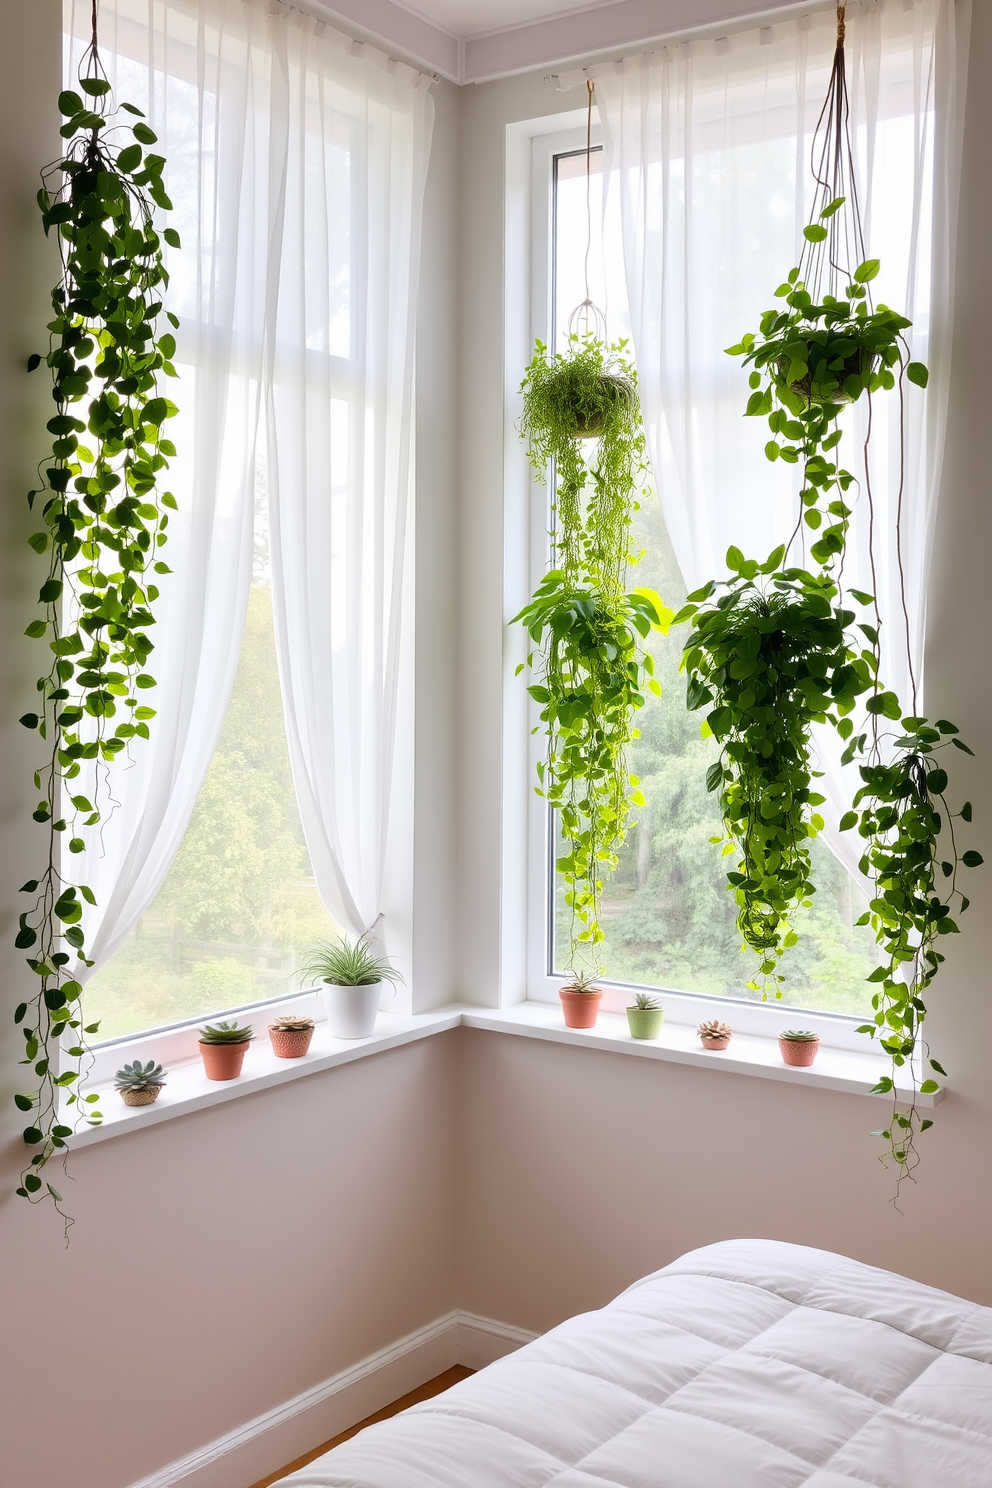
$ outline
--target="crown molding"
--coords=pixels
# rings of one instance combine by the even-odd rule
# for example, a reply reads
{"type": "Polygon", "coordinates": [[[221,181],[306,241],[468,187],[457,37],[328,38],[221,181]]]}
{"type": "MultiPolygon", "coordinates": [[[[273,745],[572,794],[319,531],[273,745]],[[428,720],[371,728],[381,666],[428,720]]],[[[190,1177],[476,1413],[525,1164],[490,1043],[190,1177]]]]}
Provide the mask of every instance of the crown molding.
{"type": "Polygon", "coordinates": [[[791,0],[694,0],[611,0],[485,33],[458,37],[397,0],[301,0],[302,6],[344,23],[349,31],[390,50],[456,84],[479,83],[578,60],[601,52],[646,44],[690,30],[820,6],[821,0],[802,6],[791,0]]]}

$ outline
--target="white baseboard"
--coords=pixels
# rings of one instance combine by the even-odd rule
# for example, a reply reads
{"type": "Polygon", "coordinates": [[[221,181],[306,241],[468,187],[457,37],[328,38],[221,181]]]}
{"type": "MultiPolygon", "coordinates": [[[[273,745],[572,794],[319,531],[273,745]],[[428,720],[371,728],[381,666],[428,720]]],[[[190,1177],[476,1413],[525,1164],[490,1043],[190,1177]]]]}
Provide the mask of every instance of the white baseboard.
{"type": "Polygon", "coordinates": [[[463,1310],[455,1310],[290,1400],[134,1484],[132,1488],[246,1488],[457,1363],[477,1370],[531,1341],[537,1335],[463,1310]]]}

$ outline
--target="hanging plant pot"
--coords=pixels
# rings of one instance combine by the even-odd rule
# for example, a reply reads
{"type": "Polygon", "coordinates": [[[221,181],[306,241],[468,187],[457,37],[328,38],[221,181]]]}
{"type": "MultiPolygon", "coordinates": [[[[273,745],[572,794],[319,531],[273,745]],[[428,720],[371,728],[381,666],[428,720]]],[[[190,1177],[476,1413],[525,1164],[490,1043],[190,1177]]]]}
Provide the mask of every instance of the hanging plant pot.
{"type": "MultiPolygon", "coordinates": [[[[805,375],[788,383],[791,392],[799,396],[805,408],[823,404],[846,405],[856,401],[868,386],[876,361],[876,354],[861,345],[849,350],[850,338],[840,337],[835,348],[828,337],[826,344],[811,340],[806,347],[806,364],[809,369],[805,375]]],[[[781,381],[786,382],[793,364],[789,355],[778,360],[778,373],[781,381]]]]}
{"type": "Polygon", "coordinates": [[[597,378],[594,384],[588,388],[569,389],[573,396],[572,415],[574,422],[574,437],[582,439],[600,437],[616,417],[618,409],[632,410],[636,408],[636,392],[633,382],[626,376],[616,373],[605,373],[597,378]]]}

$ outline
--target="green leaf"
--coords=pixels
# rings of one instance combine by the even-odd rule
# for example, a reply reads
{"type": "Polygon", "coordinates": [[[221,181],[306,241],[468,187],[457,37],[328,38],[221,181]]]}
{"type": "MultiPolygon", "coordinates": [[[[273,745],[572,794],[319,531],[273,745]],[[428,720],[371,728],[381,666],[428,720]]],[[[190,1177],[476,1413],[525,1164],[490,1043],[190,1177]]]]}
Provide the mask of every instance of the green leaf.
{"type": "Polygon", "coordinates": [[[69,116],[82,112],[85,106],[79,95],[72,91],[67,90],[60,93],[58,99],[58,108],[61,114],[69,116]]]}
{"type": "Polygon", "coordinates": [[[98,97],[106,94],[110,92],[110,84],[105,78],[96,78],[86,77],[80,79],[80,86],[84,92],[91,96],[98,97]]]}
{"type": "Polygon", "coordinates": [[[872,281],[877,275],[880,268],[880,261],[876,259],[867,259],[859,265],[854,274],[854,281],[858,284],[862,284],[872,281]]]}
{"type": "Polygon", "coordinates": [[[811,243],[815,243],[824,241],[828,235],[827,229],[818,224],[811,224],[804,227],[803,232],[804,237],[811,243]]]}
{"type": "Polygon", "coordinates": [[[962,856],[961,861],[967,867],[976,867],[981,865],[984,861],[982,854],[974,850],[968,850],[962,856]]]}
{"type": "Polygon", "coordinates": [[[158,137],[150,127],[143,123],[138,123],[133,126],[133,133],[136,139],[143,144],[153,144],[157,142],[158,137]]]}
{"type": "Polygon", "coordinates": [[[906,374],[909,381],[923,388],[927,388],[929,375],[927,367],[922,363],[915,361],[910,361],[906,366],[906,374]]]}

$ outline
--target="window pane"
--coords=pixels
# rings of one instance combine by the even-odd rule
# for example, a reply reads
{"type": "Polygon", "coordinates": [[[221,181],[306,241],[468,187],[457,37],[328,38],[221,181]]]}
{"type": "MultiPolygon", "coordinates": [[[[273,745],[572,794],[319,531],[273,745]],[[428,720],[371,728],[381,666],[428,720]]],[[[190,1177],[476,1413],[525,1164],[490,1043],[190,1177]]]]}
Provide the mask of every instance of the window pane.
{"type": "Polygon", "coordinates": [[[87,1018],[101,1019],[100,1040],[161,1026],[293,991],[299,962],[312,941],[339,933],[319,899],[302,830],[290,770],[277,670],[264,503],[260,493],[256,523],[256,554],[241,655],[222,732],[180,849],[158,896],[115,956],[88,981],[85,994],[87,1018]]]}
{"type": "MultiPolygon", "coordinates": [[[[640,777],[647,805],[635,811],[618,870],[605,885],[601,922],[607,937],[598,952],[608,980],[722,996],[753,998],[745,983],[754,976],[757,958],[748,950],[742,953],[734,899],[724,875],[735,858],[723,858],[714,837],[725,837],[716,796],[706,791],[705,772],[718,753],[715,741],[701,739],[700,714],[688,712],[679,662],[686,629],[678,627],[667,637],[653,636],[650,646],[662,688],[661,700],[649,696],[637,719],[641,735],[630,751],[630,771],[640,777]]],[[[800,942],[782,958],[786,1002],[797,1007],[862,1015],[871,1012],[868,973],[880,961],[871,930],[853,924],[867,906],[863,892],[820,839],[812,847],[817,892],[813,906],[794,917],[800,942]]],[[[585,160],[583,154],[558,157],[556,176],[554,294],[557,342],[561,347],[570,311],[585,296],[586,190],[585,160]]],[[[602,221],[600,158],[594,155],[590,184],[593,250],[590,256],[591,296],[607,309],[610,339],[629,334],[617,220],[602,221]]],[[[633,548],[645,553],[630,582],[657,588],[669,606],[679,609],[687,593],[653,492],[635,517],[633,548]]],[[[569,916],[559,881],[556,885],[553,971],[566,970],[569,945],[569,916]]],[[[726,396],[739,396],[727,377],[726,396]]]]}

